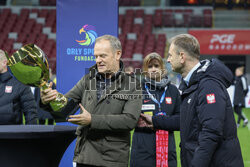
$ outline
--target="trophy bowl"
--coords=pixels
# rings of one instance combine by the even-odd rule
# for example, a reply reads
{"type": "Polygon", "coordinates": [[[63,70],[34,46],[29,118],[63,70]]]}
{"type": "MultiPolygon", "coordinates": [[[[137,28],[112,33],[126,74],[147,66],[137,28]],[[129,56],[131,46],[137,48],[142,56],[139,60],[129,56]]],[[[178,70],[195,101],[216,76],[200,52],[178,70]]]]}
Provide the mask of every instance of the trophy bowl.
{"type": "MultiPolygon", "coordinates": [[[[17,50],[10,58],[6,52],[6,54],[7,60],[8,58],[8,62],[7,64],[14,76],[22,83],[29,86],[38,87],[42,89],[43,90],[49,88],[49,84],[48,82],[50,78],[49,75],[49,66],[47,57],[43,51],[37,46],[34,44],[28,44],[17,50]]],[[[59,110],[67,104],[67,98],[60,93],[58,93],[56,99],[50,102],[50,105],[54,112],[59,110]]]]}

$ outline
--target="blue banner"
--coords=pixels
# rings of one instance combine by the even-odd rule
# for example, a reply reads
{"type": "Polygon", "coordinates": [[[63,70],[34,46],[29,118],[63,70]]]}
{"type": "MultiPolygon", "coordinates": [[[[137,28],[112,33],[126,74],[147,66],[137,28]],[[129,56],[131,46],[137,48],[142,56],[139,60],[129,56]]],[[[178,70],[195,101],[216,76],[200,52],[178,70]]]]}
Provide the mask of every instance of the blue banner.
{"type": "MultiPolygon", "coordinates": [[[[95,64],[94,49],[95,39],[100,36],[107,34],[118,36],[118,0],[57,0],[57,90],[64,94],[68,92],[84,75],[88,73],[88,68],[95,64]]],[[[75,141],[74,141],[67,150],[64,155],[60,163],[60,167],[72,167],[73,156],[75,141]]]]}

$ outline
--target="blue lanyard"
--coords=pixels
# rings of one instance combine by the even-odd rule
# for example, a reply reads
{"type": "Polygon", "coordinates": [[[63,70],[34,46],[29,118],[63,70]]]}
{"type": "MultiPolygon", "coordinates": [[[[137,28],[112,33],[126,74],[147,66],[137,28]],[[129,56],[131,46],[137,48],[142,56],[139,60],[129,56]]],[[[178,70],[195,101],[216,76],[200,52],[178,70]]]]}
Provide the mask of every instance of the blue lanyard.
{"type": "Polygon", "coordinates": [[[164,92],[161,97],[160,102],[149,92],[149,89],[147,85],[145,83],[145,88],[148,94],[153,101],[158,104],[159,108],[159,112],[163,112],[161,110],[161,104],[164,100],[165,94],[166,94],[167,86],[165,88],[164,92]]]}

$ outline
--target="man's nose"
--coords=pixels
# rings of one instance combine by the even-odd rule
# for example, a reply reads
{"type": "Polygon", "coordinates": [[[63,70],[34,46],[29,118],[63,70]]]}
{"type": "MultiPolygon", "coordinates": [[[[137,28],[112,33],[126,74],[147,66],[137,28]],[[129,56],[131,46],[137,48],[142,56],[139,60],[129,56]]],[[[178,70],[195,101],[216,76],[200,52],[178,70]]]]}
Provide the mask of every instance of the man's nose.
{"type": "Polygon", "coordinates": [[[168,63],[170,63],[170,57],[168,57],[167,60],[168,63]]]}
{"type": "Polygon", "coordinates": [[[156,70],[155,66],[154,68],[153,66],[152,71],[155,72],[156,70]]]}
{"type": "Polygon", "coordinates": [[[96,57],[96,63],[100,63],[101,62],[101,58],[100,57],[96,57]]]}

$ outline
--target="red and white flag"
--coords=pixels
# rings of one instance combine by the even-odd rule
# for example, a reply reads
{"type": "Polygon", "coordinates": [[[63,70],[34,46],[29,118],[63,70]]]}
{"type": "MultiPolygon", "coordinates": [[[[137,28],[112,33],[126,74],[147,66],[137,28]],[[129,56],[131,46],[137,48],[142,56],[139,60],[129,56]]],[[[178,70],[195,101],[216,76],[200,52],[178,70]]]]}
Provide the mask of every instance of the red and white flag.
{"type": "Polygon", "coordinates": [[[167,97],[165,98],[166,104],[172,104],[172,98],[171,97],[167,97]]]}
{"type": "Polygon", "coordinates": [[[206,95],[207,103],[210,104],[215,103],[216,102],[215,97],[216,96],[212,93],[213,94],[208,94],[206,95]]]}
{"type": "Polygon", "coordinates": [[[5,89],[5,93],[12,93],[12,86],[6,86],[5,89]]]}

